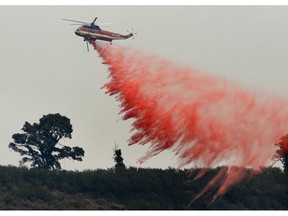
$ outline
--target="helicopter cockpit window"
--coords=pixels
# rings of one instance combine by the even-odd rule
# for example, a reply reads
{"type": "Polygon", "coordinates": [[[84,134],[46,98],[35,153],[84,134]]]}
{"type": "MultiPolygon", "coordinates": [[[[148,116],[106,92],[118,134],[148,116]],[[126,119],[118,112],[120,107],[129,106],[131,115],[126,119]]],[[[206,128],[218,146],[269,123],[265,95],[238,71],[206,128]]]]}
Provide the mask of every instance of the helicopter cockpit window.
{"type": "Polygon", "coordinates": [[[80,31],[82,28],[83,27],[79,27],[79,29],[78,27],[76,31],[80,31]]]}

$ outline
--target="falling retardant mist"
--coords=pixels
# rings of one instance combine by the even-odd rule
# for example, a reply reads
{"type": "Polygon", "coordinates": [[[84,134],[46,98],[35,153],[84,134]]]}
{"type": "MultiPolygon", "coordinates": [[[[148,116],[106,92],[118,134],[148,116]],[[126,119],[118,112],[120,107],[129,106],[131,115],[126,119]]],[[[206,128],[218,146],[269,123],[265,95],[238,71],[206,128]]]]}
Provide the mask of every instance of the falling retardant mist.
{"type": "Polygon", "coordinates": [[[237,84],[222,77],[212,76],[155,56],[147,54],[139,50],[121,46],[99,43],[92,43],[108,68],[110,81],[104,85],[107,94],[115,96],[121,107],[120,114],[124,120],[132,119],[132,134],[128,144],[149,145],[149,150],[138,160],[141,163],[165,150],[173,151],[177,158],[179,168],[188,166],[204,168],[195,178],[200,178],[208,168],[225,165],[218,173],[194,199],[198,198],[212,188],[217,187],[217,191],[214,195],[213,200],[224,194],[229,188],[243,179],[245,174],[245,168],[249,167],[256,172],[261,171],[261,167],[268,166],[275,152],[275,144],[279,138],[288,132],[288,101],[284,99],[263,93],[245,89],[237,84]]]}

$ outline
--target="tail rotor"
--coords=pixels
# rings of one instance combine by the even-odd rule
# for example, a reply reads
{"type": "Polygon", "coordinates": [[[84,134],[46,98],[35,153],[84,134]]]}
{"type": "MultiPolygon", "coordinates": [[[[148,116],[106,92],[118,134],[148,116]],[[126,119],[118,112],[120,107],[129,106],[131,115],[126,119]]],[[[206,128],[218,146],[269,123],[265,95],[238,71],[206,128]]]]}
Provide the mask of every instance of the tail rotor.
{"type": "Polygon", "coordinates": [[[134,33],[134,28],[132,27],[131,31],[125,30],[130,34],[132,34],[133,41],[135,39],[134,36],[135,34],[139,34],[135,32],[134,33]]]}

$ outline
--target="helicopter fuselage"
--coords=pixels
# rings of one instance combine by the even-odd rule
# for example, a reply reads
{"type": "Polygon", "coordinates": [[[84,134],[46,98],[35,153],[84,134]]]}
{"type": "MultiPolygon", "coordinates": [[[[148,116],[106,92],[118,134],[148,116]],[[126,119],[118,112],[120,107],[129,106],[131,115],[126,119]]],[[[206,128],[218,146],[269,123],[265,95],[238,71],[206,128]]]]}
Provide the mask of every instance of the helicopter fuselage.
{"type": "Polygon", "coordinates": [[[133,33],[127,34],[129,35],[124,35],[107,31],[103,30],[101,30],[99,26],[96,25],[92,26],[84,25],[76,29],[75,33],[76,35],[84,38],[84,40],[90,41],[101,40],[105,41],[112,42],[112,40],[122,40],[127,39],[133,36],[133,33]]]}

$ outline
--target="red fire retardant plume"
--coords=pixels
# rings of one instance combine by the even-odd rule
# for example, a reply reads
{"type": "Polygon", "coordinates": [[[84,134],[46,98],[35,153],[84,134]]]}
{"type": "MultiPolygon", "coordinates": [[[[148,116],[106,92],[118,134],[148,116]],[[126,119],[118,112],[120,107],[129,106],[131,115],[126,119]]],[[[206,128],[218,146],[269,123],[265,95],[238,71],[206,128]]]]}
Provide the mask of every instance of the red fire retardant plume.
{"type": "MultiPolygon", "coordinates": [[[[205,74],[192,69],[152,55],[148,55],[138,50],[109,44],[93,43],[94,47],[103,59],[109,70],[111,80],[104,86],[107,90],[107,94],[115,95],[121,106],[122,120],[133,119],[132,129],[134,133],[129,140],[129,145],[137,144],[150,146],[149,150],[144,157],[139,160],[141,163],[165,150],[172,150],[178,157],[179,168],[189,165],[206,168],[225,165],[222,169],[195,198],[196,199],[216,185],[220,181],[214,200],[223,194],[233,185],[239,182],[244,176],[244,168],[249,167],[259,171],[261,166],[268,166],[275,152],[275,143],[282,136],[288,132],[288,104],[286,100],[246,90],[238,85],[223,78],[205,74]]],[[[206,169],[195,177],[199,179],[206,169]]]]}

